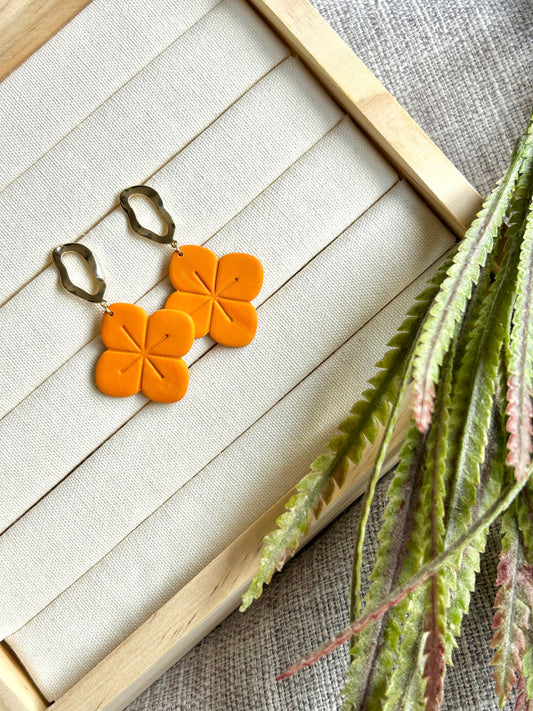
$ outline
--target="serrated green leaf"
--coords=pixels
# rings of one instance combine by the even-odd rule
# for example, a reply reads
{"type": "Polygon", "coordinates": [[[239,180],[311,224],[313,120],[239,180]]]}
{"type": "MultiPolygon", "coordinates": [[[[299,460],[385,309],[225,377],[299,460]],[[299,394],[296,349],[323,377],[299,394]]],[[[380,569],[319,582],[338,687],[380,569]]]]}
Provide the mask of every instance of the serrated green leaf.
{"type": "Polygon", "coordinates": [[[408,609],[398,650],[397,663],[389,682],[383,711],[426,711],[425,692],[426,682],[422,675],[424,664],[424,648],[426,635],[423,624],[428,582],[408,596],[408,609]]]}
{"type": "MultiPolygon", "coordinates": [[[[416,333],[412,332],[411,346],[406,355],[403,369],[395,396],[385,428],[379,450],[372,469],[359,516],[354,548],[351,589],[351,619],[355,619],[360,613],[360,600],[362,556],[367,523],[378,480],[381,474],[395,426],[400,413],[403,400],[411,377],[414,349],[426,318],[431,301],[437,289],[427,289],[417,298],[425,307],[418,312],[420,316],[417,326],[416,333]]],[[[441,282],[447,272],[448,263],[446,260],[441,266],[432,280],[435,287],[441,282]]]]}
{"type": "MultiPolygon", "coordinates": [[[[460,634],[463,617],[468,613],[471,595],[475,587],[476,575],[480,568],[480,557],[486,546],[488,529],[476,535],[462,553],[454,587],[448,588],[447,623],[445,635],[445,652],[447,664],[452,664],[452,650],[457,646],[456,639],[460,634]]],[[[505,441],[502,418],[503,401],[499,398],[494,407],[494,415],[489,434],[489,442],[485,454],[485,460],[482,466],[480,480],[476,502],[472,515],[474,519],[484,514],[487,510],[497,499],[501,491],[505,457],[505,441]]]]}
{"type": "Polygon", "coordinates": [[[533,161],[533,150],[526,156],[522,176],[517,185],[516,208],[514,218],[514,228],[521,247],[517,269],[516,290],[516,300],[509,347],[508,372],[507,412],[508,416],[507,427],[510,434],[507,445],[509,452],[507,463],[514,468],[517,480],[525,476],[531,462],[532,442],[532,425],[533,409],[532,405],[533,385],[533,207],[531,200],[533,161]]]}
{"type": "MultiPolygon", "coordinates": [[[[450,446],[453,451],[449,460],[451,470],[449,492],[446,508],[444,545],[448,546],[456,538],[467,530],[472,514],[475,509],[482,465],[485,460],[501,363],[501,354],[509,331],[514,301],[514,288],[518,255],[517,243],[513,242],[505,254],[503,265],[486,293],[482,297],[479,309],[475,308],[470,319],[462,324],[461,339],[466,343],[458,370],[455,376],[451,397],[450,446]]],[[[451,587],[455,589],[455,584],[450,580],[451,587]]]]}
{"type": "MultiPolygon", "coordinates": [[[[446,494],[451,472],[449,467],[451,444],[450,438],[451,400],[456,344],[452,343],[444,360],[441,377],[436,396],[436,409],[428,439],[428,454],[426,459],[419,514],[425,539],[427,542],[424,561],[431,560],[444,550],[445,538],[444,519],[446,494]]],[[[446,628],[446,610],[449,567],[444,567],[432,576],[426,586],[425,597],[425,611],[421,621],[422,628],[417,638],[424,641],[423,653],[424,663],[422,677],[425,681],[424,695],[427,711],[435,711],[440,708],[443,694],[443,683],[446,666],[444,637],[446,628]],[[424,638],[422,631],[427,633],[424,638]]],[[[400,658],[398,666],[405,662],[400,658]]]]}
{"type": "MultiPolygon", "coordinates": [[[[433,704],[440,705],[445,665],[443,650],[443,641],[446,624],[446,568],[444,568],[420,589],[408,596],[408,614],[402,631],[396,665],[390,680],[387,696],[386,708],[400,709],[427,705],[422,701],[427,695],[429,708],[433,704]],[[412,666],[416,659],[416,668],[412,666]]],[[[424,562],[436,556],[443,549],[444,535],[444,508],[449,470],[448,464],[450,444],[449,440],[450,396],[454,371],[456,343],[454,342],[445,358],[436,399],[436,412],[429,435],[427,453],[417,513],[418,526],[415,534],[420,541],[424,541],[424,562]]]]}
{"type": "MultiPolygon", "coordinates": [[[[421,711],[426,708],[426,677],[433,673],[427,666],[428,641],[432,634],[427,632],[429,626],[435,636],[435,624],[428,625],[428,609],[441,629],[436,640],[436,647],[444,632],[445,620],[445,607],[444,582],[440,572],[413,592],[387,614],[397,622],[397,638],[388,640],[392,648],[397,650],[395,664],[389,679],[384,700],[384,711],[403,711],[408,708],[421,711]],[[433,598],[433,583],[438,584],[437,599],[433,598]]],[[[439,409],[430,433],[423,478],[416,515],[417,527],[414,534],[420,545],[423,541],[423,560],[427,561],[433,551],[441,550],[443,530],[442,525],[446,467],[447,423],[449,415],[448,403],[453,367],[453,353],[449,353],[444,369],[445,376],[439,385],[437,401],[447,406],[439,409]]],[[[432,700],[440,700],[440,692],[432,700]]]]}
{"type": "Polygon", "coordinates": [[[527,480],[533,469],[533,203],[533,120],[527,132],[517,143],[510,168],[485,203],[432,294],[432,303],[423,297],[396,336],[365,393],[300,485],[277,523],[279,528],[266,537],[260,571],[243,599],[242,609],[259,595],[275,569],[280,569],[345,475],[349,460],[358,462],[368,441],[375,441],[383,424],[384,432],[361,511],[355,545],[352,584],[351,625],[277,678],[285,678],[320,658],[353,636],[352,661],[346,682],[344,711],[399,711],[404,708],[437,711],[441,706],[444,674],[470,600],[490,524],[502,515],[502,552],[498,569],[493,662],[498,700],[502,706],[517,683],[517,711],[533,710],[533,631],[530,624],[533,599],[533,487],[527,480]],[[401,462],[391,484],[364,614],[360,617],[361,560],[368,516],[392,432],[411,374],[415,381],[415,419],[401,453],[401,462]],[[505,233],[506,241],[502,267],[492,280],[490,272],[498,244],[505,233]],[[505,463],[507,426],[508,463],[515,468],[516,482],[505,463]],[[507,418],[503,402],[507,390],[507,418]]]}
{"type": "MultiPolygon", "coordinates": [[[[524,216],[525,206],[523,192],[529,181],[530,166],[526,160],[523,166],[525,170],[520,174],[517,185],[517,190],[510,204],[510,221],[506,236],[506,244],[502,269],[497,276],[492,298],[501,299],[503,294],[504,301],[500,301],[501,314],[496,319],[503,319],[504,350],[508,338],[509,322],[514,301],[514,291],[521,239],[520,231],[524,216]]],[[[448,625],[446,633],[446,662],[451,663],[452,650],[456,645],[455,638],[459,635],[463,617],[468,611],[471,593],[475,585],[475,574],[479,571],[480,555],[485,549],[487,535],[481,532],[463,552],[462,558],[455,585],[450,589],[451,599],[448,610],[448,625]]],[[[492,453],[490,442],[482,469],[476,504],[472,511],[474,516],[479,515],[496,499],[501,488],[505,455],[504,411],[506,406],[502,403],[502,413],[496,407],[494,415],[496,427],[492,426],[492,453]]],[[[503,375],[503,386],[500,390],[505,391],[507,377],[503,375]]],[[[502,356],[500,371],[504,372],[505,363],[502,356]]],[[[486,314],[481,312],[481,318],[486,318],[486,314]]]]}
{"type": "Polygon", "coordinates": [[[416,348],[413,371],[415,386],[415,400],[414,409],[419,428],[424,431],[429,427],[435,393],[435,385],[438,381],[440,367],[456,329],[456,324],[461,321],[474,286],[478,281],[481,269],[485,266],[488,256],[493,253],[498,243],[501,227],[512,196],[524,157],[524,151],[529,149],[533,140],[531,134],[518,140],[509,169],[485,202],[481,210],[461,241],[453,262],[432,306],[416,348]]]}

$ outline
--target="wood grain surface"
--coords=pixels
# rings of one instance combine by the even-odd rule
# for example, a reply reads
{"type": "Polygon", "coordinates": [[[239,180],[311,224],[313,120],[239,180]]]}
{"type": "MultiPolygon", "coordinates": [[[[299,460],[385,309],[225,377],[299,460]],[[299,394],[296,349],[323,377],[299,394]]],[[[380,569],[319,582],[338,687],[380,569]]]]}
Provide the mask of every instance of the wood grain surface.
{"type": "Polygon", "coordinates": [[[0,0],[0,82],[37,49],[66,24],[80,11],[89,4],[90,0],[0,0]]]}
{"type": "Polygon", "coordinates": [[[45,711],[48,705],[44,698],[5,643],[0,643],[0,711],[45,711]]]}

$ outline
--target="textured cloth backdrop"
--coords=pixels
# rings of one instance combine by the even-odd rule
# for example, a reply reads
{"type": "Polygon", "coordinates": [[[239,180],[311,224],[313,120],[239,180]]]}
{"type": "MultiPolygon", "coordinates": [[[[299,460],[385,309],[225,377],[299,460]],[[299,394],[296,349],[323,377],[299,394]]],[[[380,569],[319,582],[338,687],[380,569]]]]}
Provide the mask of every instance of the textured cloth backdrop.
{"type": "MultiPolygon", "coordinates": [[[[423,0],[314,0],[318,9],[466,176],[484,193],[499,176],[509,158],[514,139],[527,122],[533,99],[531,87],[533,56],[531,49],[533,6],[530,0],[450,0],[428,3],[423,0]]],[[[311,669],[279,685],[272,680],[276,672],[346,623],[352,547],[359,507],[356,503],[278,575],[258,602],[246,614],[234,613],[133,703],[128,711],[285,711],[289,709],[328,711],[338,708],[347,655],[344,647],[311,669]]],[[[492,534],[455,661],[455,667],[447,674],[445,710],[450,711],[495,711],[488,651],[498,539],[492,534]]],[[[373,546],[379,518],[377,510],[370,525],[369,548],[373,546]]],[[[382,504],[386,481],[379,487],[378,504],[382,504]]],[[[370,553],[366,562],[367,573],[372,562],[370,553]]]]}

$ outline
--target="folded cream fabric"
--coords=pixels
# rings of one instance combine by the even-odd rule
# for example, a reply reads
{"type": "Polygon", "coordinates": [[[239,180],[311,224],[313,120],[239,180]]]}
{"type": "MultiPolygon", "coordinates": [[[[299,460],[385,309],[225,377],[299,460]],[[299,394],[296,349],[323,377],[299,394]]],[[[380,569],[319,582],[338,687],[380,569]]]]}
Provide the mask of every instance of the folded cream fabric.
{"type": "MultiPolygon", "coordinates": [[[[256,303],[260,305],[397,181],[396,173],[375,152],[349,119],[345,119],[295,163],[207,242],[208,246],[219,255],[233,251],[251,252],[262,260],[265,271],[265,282],[256,303]],[[316,191],[317,180],[323,187],[320,193],[316,191]]],[[[122,399],[110,398],[99,392],[94,384],[94,366],[103,348],[99,336],[62,365],[0,422],[0,440],[6,443],[0,451],[0,479],[5,492],[0,513],[0,530],[4,529],[73,469],[117,429],[147,403],[143,395],[122,399]],[[64,442],[65,446],[58,447],[56,442],[64,442]]],[[[167,280],[142,298],[138,303],[149,311],[162,307],[172,290],[167,280]]],[[[190,162],[190,171],[182,170],[179,164],[165,182],[165,193],[183,195],[176,185],[180,176],[198,174],[197,163],[190,162]],[[169,180],[175,176],[174,189],[169,191],[169,180]]],[[[167,268],[171,251],[131,235],[123,238],[140,247],[164,253],[167,268]]],[[[113,247],[125,253],[123,271],[142,269],[143,265],[134,265],[135,252],[120,244],[113,247]]],[[[190,364],[208,349],[208,339],[196,342],[186,359],[190,364]]],[[[28,299],[28,308],[20,311],[16,322],[11,312],[8,324],[13,333],[16,323],[21,327],[34,299],[28,299]]],[[[100,326],[101,314],[93,305],[84,316],[92,328],[100,326]]],[[[66,294],[65,310],[78,301],[55,284],[49,287],[63,301],[66,294]]],[[[62,339],[72,338],[78,324],[69,317],[69,327],[57,323],[56,327],[68,329],[62,339]]],[[[208,146],[197,153],[197,160],[201,165],[212,144],[207,140],[208,146]]],[[[20,344],[16,341],[18,361],[25,358],[20,344]]],[[[241,174],[251,173],[242,167],[240,159],[236,170],[241,174]]],[[[42,303],[42,310],[50,309],[50,300],[42,303]]],[[[57,318],[57,308],[49,316],[57,318]]],[[[17,530],[23,530],[25,525],[22,521],[17,530]]],[[[228,186],[228,201],[233,192],[228,186]]]]}
{"type": "MultiPolygon", "coordinates": [[[[184,243],[202,243],[219,230],[326,133],[342,118],[342,113],[297,60],[289,58],[257,84],[157,172],[148,182],[161,193],[177,224],[177,237],[184,243]]],[[[50,265],[0,309],[0,331],[3,335],[0,357],[0,417],[8,412],[100,331],[100,309],[74,297],[60,287],[56,268],[50,265]]],[[[114,301],[136,301],[168,273],[169,249],[136,236],[129,230],[126,217],[118,207],[81,238],[95,253],[102,265],[108,285],[108,298],[114,301]]],[[[363,139],[355,137],[356,146],[361,146],[360,162],[376,163],[376,172],[385,164],[363,139]]],[[[48,236],[48,254],[57,243],[71,240],[66,234],[48,236]]],[[[118,205],[118,192],[131,182],[122,184],[115,193],[114,202],[118,205]]],[[[370,200],[381,194],[370,188],[370,200]]],[[[150,216],[139,210],[146,223],[150,216]]],[[[384,190],[391,184],[384,180],[384,190]]]]}
{"type": "Polygon", "coordinates": [[[93,0],[86,8],[0,84],[0,157],[0,190],[17,177],[133,76],[217,4],[221,0],[158,0],[154,2],[130,0],[126,3],[112,3],[108,0],[93,0]]]}
{"type": "Polygon", "coordinates": [[[128,185],[144,182],[255,83],[288,55],[288,50],[249,6],[241,0],[224,0],[136,75],[0,193],[0,224],[6,226],[0,245],[0,260],[3,277],[0,281],[0,304],[12,296],[50,262],[50,249],[57,244],[76,240],[116,205],[118,192],[128,185]]]}
{"type": "MultiPolygon", "coordinates": [[[[14,632],[113,548],[116,544],[252,424],[441,255],[454,242],[451,235],[405,183],[398,184],[259,307],[259,329],[253,342],[244,349],[212,348],[191,367],[191,381],[186,398],[170,406],[148,403],[0,538],[0,637],[14,632]]],[[[226,243],[249,252],[254,244],[254,229],[233,233],[229,222],[226,243]]],[[[301,252],[314,234],[298,231],[297,225],[289,221],[280,234],[298,244],[301,252]]],[[[276,202],[270,202],[270,211],[276,215],[276,202]]]]}
{"type": "Polygon", "coordinates": [[[49,700],[57,698],[114,648],[290,489],[307,472],[310,463],[323,449],[339,421],[347,415],[352,404],[361,394],[385,348],[415,297],[423,288],[429,273],[425,273],[398,296],[188,482],[162,506],[135,529],[91,569],[20,630],[7,640],[49,700]]]}

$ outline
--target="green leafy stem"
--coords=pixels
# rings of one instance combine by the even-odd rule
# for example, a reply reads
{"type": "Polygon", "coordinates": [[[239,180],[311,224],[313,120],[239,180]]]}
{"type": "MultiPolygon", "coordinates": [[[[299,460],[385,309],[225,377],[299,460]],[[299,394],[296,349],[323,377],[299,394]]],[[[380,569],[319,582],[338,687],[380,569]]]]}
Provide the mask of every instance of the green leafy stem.
{"type": "Polygon", "coordinates": [[[486,200],[463,240],[451,251],[408,313],[363,394],[322,455],[315,460],[277,522],[277,528],[265,537],[259,569],[242,601],[242,611],[261,595],[264,586],[295,552],[312,523],[344,483],[350,465],[358,465],[369,442],[379,444],[359,516],[355,540],[351,592],[350,625],[277,677],[286,679],[351,639],[351,660],[343,692],[343,711],[439,710],[443,701],[446,667],[451,664],[491,524],[501,519],[502,547],[498,569],[492,647],[496,698],[502,706],[516,688],[516,711],[533,708],[533,486],[531,478],[533,464],[533,119],[524,135],[518,139],[508,170],[486,200]],[[362,565],[367,526],[375,494],[400,412],[407,406],[411,382],[415,393],[411,422],[388,491],[369,590],[362,600],[362,565]],[[496,269],[496,254],[502,254],[496,269]]]}

